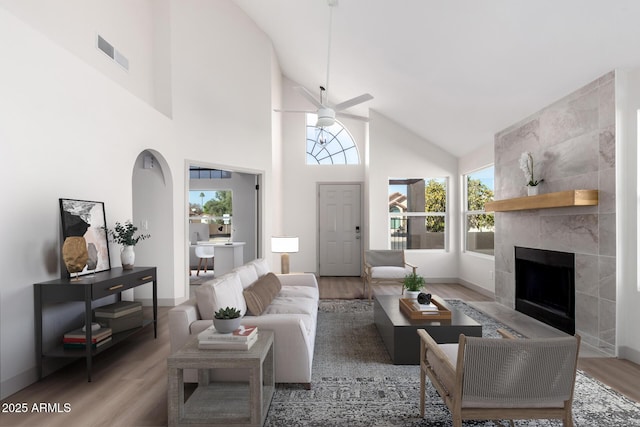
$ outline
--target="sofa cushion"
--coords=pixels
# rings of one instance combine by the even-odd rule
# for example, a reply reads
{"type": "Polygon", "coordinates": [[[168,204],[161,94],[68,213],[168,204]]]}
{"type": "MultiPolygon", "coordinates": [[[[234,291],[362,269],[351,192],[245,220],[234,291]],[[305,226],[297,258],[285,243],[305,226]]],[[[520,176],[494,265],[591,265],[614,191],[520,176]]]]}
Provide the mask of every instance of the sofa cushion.
{"type": "Polygon", "coordinates": [[[259,277],[261,277],[265,275],[271,271],[266,259],[262,258],[260,258],[247,263],[253,265],[259,277]]]}
{"type": "Polygon", "coordinates": [[[247,306],[242,291],[243,291],[239,276],[235,273],[230,273],[212,281],[206,282],[196,288],[195,292],[198,309],[202,319],[213,319],[215,312],[222,308],[230,307],[234,307],[240,311],[242,316],[247,312],[247,306]]]}
{"type": "Polygon", "coordinates": [[[256,281],[249,287],[242,292],[244,296],[248,310],[251,314],[257,316],[263,313],[265,310],[280,291],[282,286],[276,275],[272,273],[267,273],[256,281]]]}
{"type": "Polygon", "coordinates": [[[318,305],[317,301],[309,298],[291,297],[286,297],[279,295],[272,300],[272,301],[265,311],[265,313],[272,314],[305,314],[312,315],[315,317],[318,310],[318,305]]]}
{"type": "Polygon", "coordinates": [[[249,263],[236,268],[233,271],[237,273],[238,275],[243,289],[250,287],[259,277],[253,264],[249,263]]]}
{"type": "Polygon", "coordinates": [[[278,295],[278,296],[287,297],[306,298],[310,298],[315,300],[319,300],[319,293],[318,288],[307,286],[299,286],[294,285],[290,286],[282,286],[282,288],[278,295]]]}

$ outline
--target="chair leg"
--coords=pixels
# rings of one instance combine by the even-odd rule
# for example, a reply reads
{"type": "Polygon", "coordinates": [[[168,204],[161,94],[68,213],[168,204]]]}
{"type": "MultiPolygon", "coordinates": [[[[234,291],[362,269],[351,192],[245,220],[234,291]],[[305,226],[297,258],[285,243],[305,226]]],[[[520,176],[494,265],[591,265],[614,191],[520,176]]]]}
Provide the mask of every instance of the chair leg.
{"type": "Polygon", "coordinates": [[[208,262],[208,258],[204,258],[204,273],[208,272],[207,271],[208,262]]]}
{"type": "Polygon", "coordinates": [[[202,258],[199,258],[197,272],[197,274],[195,275],[199,276],[199,274],[201,267],[202,262],[202,258]]]}
{"type": "Polygon", "coordinates": [[[362,279],[363,282],[362,295],[364,299],[366,296],[366,276],[363,276],[362,279]]]}
{"type": "Polygon", "coordinates": [[[424,418],[425,414],[425,410],[426,388],[426,384],[425,373],[424,373],[421,368],[420,377],[420,418],[424,418]]]}
{"type": "Polygon", "coordinates": [[[572,414],[569,412],[570,413],[566,414],[565,415],[562,421],[563,421],[563,426],[566,427],[573,427],[574,424],[573,423],[572,414]]]}

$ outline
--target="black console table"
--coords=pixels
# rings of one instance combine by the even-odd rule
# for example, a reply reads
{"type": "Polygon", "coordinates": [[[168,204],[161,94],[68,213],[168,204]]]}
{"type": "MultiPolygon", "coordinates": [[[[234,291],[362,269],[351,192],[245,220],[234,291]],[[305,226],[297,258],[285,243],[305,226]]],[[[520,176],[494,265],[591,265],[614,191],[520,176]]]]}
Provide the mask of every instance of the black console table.
{"type": "MultiPolygon", "coordinates": [[[[156,267],[135,267],[131,270],[124,270],[120,268],[116,268],[93,275],[80,276],[79,280],[71,280],[71,278],[58,279],[34,284],[35,303],[36,354],[39,380],[43,375],[43,358],[48,357],[77,358],[86,357],[87,379],[91,382],[92,357],[142,329],[150,323],[154,325],[154,338],[157,338],[157,290],[156,267]],[[111,295],[116,295],[120,300],[122,291],[140,286],[149,282],[153,282],[153,320],[145,319],[141,327],[114,334],[110,343],[93,350],[91,345],[87,345],[86,349],[67,349],[63,348],[61,336],[59,346],[43,351],[43,335],[42,314],[43,306],[48,303],[79,301],[85,301],[85,325],[92,325],[92,302],[111,295]]],[[[91,343],[91,328],[86,328],[86,342],[91,343]]]]}

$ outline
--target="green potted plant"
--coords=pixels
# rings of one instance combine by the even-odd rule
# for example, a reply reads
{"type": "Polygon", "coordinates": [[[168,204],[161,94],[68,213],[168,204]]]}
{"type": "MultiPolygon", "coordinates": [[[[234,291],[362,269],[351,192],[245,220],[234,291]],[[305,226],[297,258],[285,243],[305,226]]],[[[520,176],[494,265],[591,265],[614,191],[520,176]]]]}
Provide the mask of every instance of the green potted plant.
{"type": "Polygon", "coordinates": [[[403,281],[403,286],[406,290],[407,297],[412,299],[416,299],[421,290],[425,283],[425,279],[421,276],[413,272],[413,273],[406,275],[403,281]]]}
{"type": "Polygon", "coordinates": [[[121,254],[121,263],[124,270],[133,269],[135,258],[134,246],[141,240],[149,238],[151,234],[140,234],[136,236],[136,231],[139,229],[133,225],[131,221],[127,221],[123,224],[116,222],[113,229],[103,227],[112,240],[112,242],[122,245],[121,254]]]}
{"type": "Polygon", "coordinates": [[[225,334],[230,333],[239,328],[242,319],[240,310],[239,310],[234,307],[228,307],[224,308],[221,308],[214,313],[214,317],[213,322],[215,329],[219,332],[225,334]]]}

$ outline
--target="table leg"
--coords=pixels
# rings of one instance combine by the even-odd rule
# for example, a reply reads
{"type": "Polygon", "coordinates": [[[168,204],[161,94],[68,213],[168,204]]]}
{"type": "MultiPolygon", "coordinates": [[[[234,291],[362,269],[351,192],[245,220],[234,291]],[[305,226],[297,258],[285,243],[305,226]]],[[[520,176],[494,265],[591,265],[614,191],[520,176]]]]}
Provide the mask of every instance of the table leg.
{"type": "Polygon", "coordinates": [[[183,369],[173,368],[168,368],[168,426],[177,426],[179,422],[184,416],[184,392],[183,369]]]}

